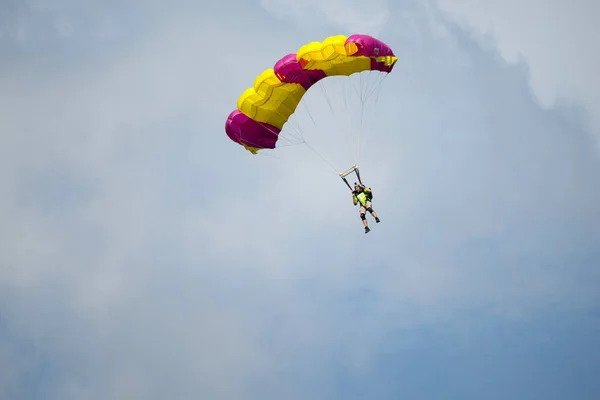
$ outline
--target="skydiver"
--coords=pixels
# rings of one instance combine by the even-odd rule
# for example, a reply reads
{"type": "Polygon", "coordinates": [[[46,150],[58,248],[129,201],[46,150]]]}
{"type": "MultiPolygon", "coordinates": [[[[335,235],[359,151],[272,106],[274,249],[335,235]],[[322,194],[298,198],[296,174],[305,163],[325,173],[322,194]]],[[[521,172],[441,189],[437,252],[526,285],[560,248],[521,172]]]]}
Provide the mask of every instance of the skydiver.
{"type": "Polygon", "coordinates": [[[376,223],[380,223],[380,220],[375,212],[372,208],[372,192],[371,188],[367,188],[363,185],[359,185],[355,183],[354,190],[352,194],[354,206],[355,206],[360,202],[361,205],[359,210],[361,219],[365,228],[365,233],[368,233],[370,230],[368,223],[366,219],[366,210],[375,218],[376,223]]]}

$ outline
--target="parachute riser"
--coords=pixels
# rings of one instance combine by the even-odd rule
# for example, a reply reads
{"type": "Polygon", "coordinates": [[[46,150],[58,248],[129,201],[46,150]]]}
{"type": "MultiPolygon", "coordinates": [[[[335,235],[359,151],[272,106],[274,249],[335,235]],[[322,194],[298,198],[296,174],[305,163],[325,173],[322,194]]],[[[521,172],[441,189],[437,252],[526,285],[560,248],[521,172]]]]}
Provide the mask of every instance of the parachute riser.
{"type": "Polygon", "coordinates": [[[351,190],[352,190],[352,186],[349,184],[346,178],[349,175],[353,172],[355,173],[361,186],[364,186],[361,180],[359,169],[360,168],[356,165],[353,166],[347,170],[339,174],[342,179],[351,190]]]}
{"type": "Polygon", "coordinates": [[[347,182],[347,181],[345,177],[342,177],[343,180],[349,188],[351,191],[352,189],[351,185],[347,182]]]}

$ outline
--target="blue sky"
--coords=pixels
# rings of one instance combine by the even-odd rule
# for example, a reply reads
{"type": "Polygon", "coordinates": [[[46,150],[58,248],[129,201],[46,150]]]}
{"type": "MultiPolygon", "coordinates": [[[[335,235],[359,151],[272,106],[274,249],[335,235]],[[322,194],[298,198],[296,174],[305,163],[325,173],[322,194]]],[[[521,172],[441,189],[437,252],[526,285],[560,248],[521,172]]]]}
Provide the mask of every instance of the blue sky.
{"type": "MultiPolygon", "coordinates": [[[[535,1],[509,3],[522,9],[518,18],[498,1],[484,7],[466,1],[414,2],[375,1],[365,10],[359,1],[229,1],[220,3],[124,1],[83,3],[65,0],[50,5],[39,2],[3,2],[0,6],[0,252],[0,391],[2,399],[360,399],[540,399],[597,399],[600,387],[594,373],[600,366],[600,252],[599,109],[592,25],[589,18],[598,6],[589,1],[576,9],[558,1],[540,11],[535,1]],[[359,32],[377,35],[394,49],[400,60],[382,87],[367,127],[360,161],[364,179],[375,191],[374,207],[383,220],[366,236],[346,187],[305,145],[281,150],[270,156],[252,156],[225,137],[224,122],[241,93],[265,67],[305,43],[332,35],[359,32]]],[[[299,111],[298,120],[315,145],[346,134],[320,100],[318,90],[310,100],[318,128],[299,111]]],[[[327,90],[333,99],[340,86],[333,81],[327,90]]]]}

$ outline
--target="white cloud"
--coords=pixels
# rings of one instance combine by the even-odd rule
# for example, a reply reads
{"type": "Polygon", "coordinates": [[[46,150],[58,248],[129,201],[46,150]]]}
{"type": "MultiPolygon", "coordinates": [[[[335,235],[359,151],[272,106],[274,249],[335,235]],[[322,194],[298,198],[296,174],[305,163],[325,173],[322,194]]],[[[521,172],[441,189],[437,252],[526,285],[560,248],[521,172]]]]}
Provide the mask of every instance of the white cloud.
{"type": "Polygon", "coordinates": [[[542,103],[549,106],[562,98],[580,103],[588,109],[595,130],[600,133],[600,81],[596,78],[600,65],[600,54],[597,43],[600,32],[597,26],[597,18],[600,13],[600,3],[593,0],[579,0],[574,2],[565,0],[545,1],[541,0],[513,1],[500,0],[496,1],[456,0],[438,0],[439,6],[454,19],[471,27],[480,35],[484,34],[493,36],[502,55],[511,62],[524,60],[530,68],[532,86],[542,103]]]}
{"type": "Polygon", "coordinates": [[[279,18],[289,19],[302,26],[311,26],[328,27],[345,30],[340,33],[348,35],[358,33],[377,35],[385,27],[389,15],[388,0],[375,0],[368,2],[356,0],[313,0],[305,1],[283,0],[261,0],[261,4],[265,10],[279,18]]]}
{"type": "MultiPolygon", "coordinates": [[[[49,399],[154,398],[327,398],[335,388],[334,368],[345,367],[360,374],[378,367],[372,363],[399,331],[422,328],[423,324],[460,320],[461,313],[477,307],[492,315],[527,318],[554,311],[557,303],[573,312],[597,304],[598,278],[586,261],[594,262],[593,245],[599,242],[597,156],[588,145],[587,131],[560,108],[541,110],[531,98],[523,68],[501,63],[450,28],[435,36],[430,18],[415,10],[400,16],[413,22],[390,25],[389,43],[401,54],[401,61],[387,82],[378,106],[382,118],[373,120],[361,170],[376,192],[375,207],[384,221],[365,236],[344,184],[306,148],[279,159],[249,155],[226,137],[222,126],[238,95],[300,35],[293,29],[275,33],[264,16],[249,12],[226,24],[201,8],[190,14],[171,11],[171,18],[89,63],[85,58],[17,60],[1,74],[0,113],[0,179],[3,183],[0,199],[0,308],[4,322],[16,339],[0,343],[0,369],[21,357],[18,373],[4,376],[0,388],[25,393],[29,387],[20,380],[51,365],[55,376],[39,385],[49,399]],[[14,350],[22,343],[40,351],[22,356],[14,350]]],[[[340,24],[359,20],[348,16],[340,24]]]]}

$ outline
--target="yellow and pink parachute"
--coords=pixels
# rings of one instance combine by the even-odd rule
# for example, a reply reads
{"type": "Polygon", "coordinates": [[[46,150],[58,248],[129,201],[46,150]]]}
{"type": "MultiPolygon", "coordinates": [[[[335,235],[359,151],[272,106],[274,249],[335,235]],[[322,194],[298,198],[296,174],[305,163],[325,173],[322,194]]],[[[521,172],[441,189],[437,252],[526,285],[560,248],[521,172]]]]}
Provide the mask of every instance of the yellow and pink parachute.
{"type": "Polygon", "coordinates": [[[391,72],[397,60],[391,48],[381,41],[371,36],[357,34],[348,37],[340,35],[330,37],[321,42],[314,42],[304,45],[294,54],[289,54],[277,61],[273,68],[264,70],[256,79],[252,88],[248,88],[238,99],[237,109],[231,112],[225,124],[226,133],[234,142],[238,143],[254,154],[263,149],[274,149],[277,144],[280,132],[297,107],[305,93],[319,80],[332,76],[346,76],[365,71],[391,72]]]}

